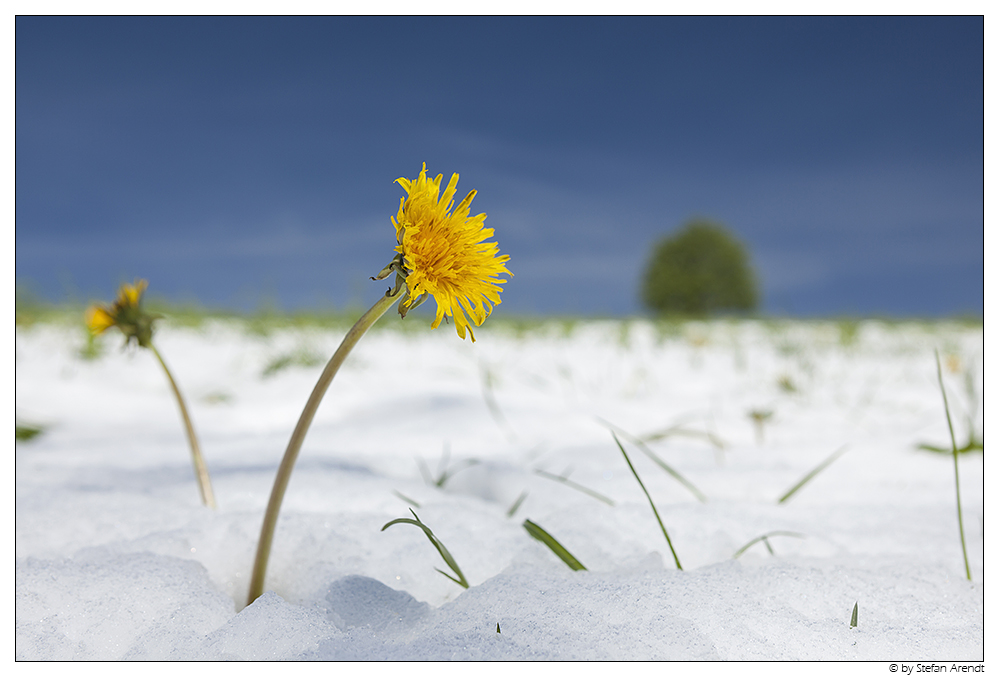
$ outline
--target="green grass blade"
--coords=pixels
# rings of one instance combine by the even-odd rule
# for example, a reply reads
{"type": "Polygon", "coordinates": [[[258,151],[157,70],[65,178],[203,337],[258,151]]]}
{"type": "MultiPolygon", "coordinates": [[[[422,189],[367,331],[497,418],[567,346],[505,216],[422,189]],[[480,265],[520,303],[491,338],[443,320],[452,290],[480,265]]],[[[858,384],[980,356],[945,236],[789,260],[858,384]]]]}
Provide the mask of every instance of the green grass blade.
{"type": "Polygon", "coordinates": [[[426,532],[429,532],[429,529],[424,525],[422,523],[409,518],[397,518],[385,524],[381,529],[381,532],[385,530],[390,526],[403,523],[408,524],[412,524],[421,528],[426,532]]]}
{"type": "Polygon", "coordinates": [[[491,370],[483,364],[480,363],[480,373],[484,400],[490,413],[499,427],[504,430],[511,442],[517,442],[517,437],[508,421],[502,411],[495,396],[494,388],[496,379],[491,370]]]}
{"type": "MultiPolygon", "coordinates": [[[[983,442],[972,437],[964,446],[957,448],[957,453],[961,454],[978,451],[983,451],[983,442]]],[[[917,449],[928,451],[936,453],[949,455],[953,453],[953,449],[941,447],[923,443],[916,445],[917,449]]]]}
{"type": "Polygon", "coordinates": [[[677,471],[667,464],[646,445],[639,440],[636,444],[647,456],[691,492],[700,502],[704,503],[708,502],[706,495],[702,492],[688,480],[678,473],[677,471]]]}
{"type": "Polygon", "coordinates": [[[468,585],[450,575],[443,571],[435,567],[435,571],[436,571],[454,582],[468,589],[468,585]]]}
{"type": "Polygon", "coordinates": [[[953,450],[945,448],[923,443],[916,445],[917,449],[943,454],[951,454],[953,450]]]}
{"type": "Polygon", "coordinates": [[[597,420],[610,429],[613,433],[619,433],[640,449],[645,454],[662,469],[683,485],[686,488],[701,502],[707,503],[708,499],[700,490],[673,468],[664,461],[656,454],[639,438],[616,426],[601,418],[597,417],[597,420]]]}
{"type": "Polygon", "coordinates": [[[430,472],[428,467],[422,458],[418,458],[417,462],[421,475],[426,483],[432,486],[436,486],[436,482],[433,478],[430,472]]]}
{"type": "Polygon", "coordinates": [[[460,471],[479,464],[481,463],[476,459],[466,459],[455,464],[452,468],[445,471],[441,474],[436,483],[438,487],[443,488],[447,481],[460,471]]]}
{"type": "Polygon", "coordinates": [[[506,515],[508,518],[512,517],[517,511],[520,507],[528,495],[528,491],[523,491],[511,506],[508,511],[506,515]]]}
{"type": "Polygon", "coordinates": [[[481,462],[476,459],[466,459],[457,463],[452,467],[448,469],[449,450],[446,445],[441,460],[438,465],[438,475],[436,479],[432,475],[427,465],[422,459],[418,458],[417,463],[424,481],[429,485],[443,489],[448,480],[460,471],[479,464],[481,462]]]}
{"type": "Polygon", "coordinates": [[[959,530],[963,556],[967,580],[971,580],[970,568],[967,554],[963,523],[960,495],[958,467],[958,451],[946,394],[942,378],[942,374],[938,352],[935,351],[936,362],[938,381],[943,399],[948,427],[952,443],[958,516],[959,530]]]}
{"type": "Polygon", "coordinates": [[[541,476],[566,485],[590,496],[612,507],[615,505],[613,500],[597,492],[561,476],[555,475],[543,470],[538,469],[534,472],[541,476]]]}
{"type": "Polygon", "coordinates": [[[739,557],[752,546],[757,543],[763,541],[767,546],[772,556],[774,553],[769,544],[769,538],[773,536],[786,536],[800,538],[807,538],[804,534],[788,531],[772,531],[766,533],[751,540],[743,546],[733,555],[733,560],[739,557]]]}
{"type": "Polygon", "coordinates": [[[16,424],[16,433],[15,437],[16,441],[28,441],[35,438],[43,432],[43,428],[39,427],[27,425],[20,425],[16,424]]]}
{"type": "Polygon", "coordinates": [[[441,541],[435,536],[430,528],[420,521],[414,510],[410,509],[415,519],[403,518],[399,518],[386,523],[381,529],[382,532],[390,526],[397,524],[411,524],[422,529],[449,567],[459,577],[456,579],[443,572],[440,572],[463,587],[467,589],[469,585],[457,563],[441,541]]]}
{"type": "Polygon", "coordinates": [[[393,490],[393,494],[405,502],[415,507],[421,507],[419,503],[402,494],[402,493],[396,490],[393,490]]]}
{"type": "Polygon", "coordinates": [[[842,455],[847,450],[847,445],[844,445],[807,474],[777,501],[778,505],[788,500],[805,485],[842,455]]]}
{"type": "Polygon", "coordinates": [[[690,430],[683,427],[683,424],[676,424],[660,431],[648,434],[638,438],[647,443],[662,440],[672,436],[680,436],[705,440],[719,450],[724,450],[725,444],[718,436],[706,431],[690,430]]]}
{"type": "Polygon", "coordinates": [[[672,545],[670,537],[648,492],[620,442],[616,435],[612,430],[612,437],[621,451],[627,463],[633,474],[647,498],[658,523],[665,537],[675,561],[678,570],[683,570],[675,550],[672,545]]]}
{"type": "Polygon", "coordinates": [[[958,453],[964,453],[968,452],[977,451],[984,452],[983,440],[971,438],[965,446],[958,449],[958,453]]]}
{"type": "Polygon", "coordinates": [[[532,537],[542,542],[565,563],[573,570],[586,570],[586,567],[581,563],[570,553],[553,537],[541,527],[529,520],[525,520],[523,526],[532,537]]]}
{"type": "Polygon", "coordinates": [[[853,609],[850,623],[850,627],[853,628],[857,627],[858,623],[858,612],[859,602],[856,602],[853,609]]]}

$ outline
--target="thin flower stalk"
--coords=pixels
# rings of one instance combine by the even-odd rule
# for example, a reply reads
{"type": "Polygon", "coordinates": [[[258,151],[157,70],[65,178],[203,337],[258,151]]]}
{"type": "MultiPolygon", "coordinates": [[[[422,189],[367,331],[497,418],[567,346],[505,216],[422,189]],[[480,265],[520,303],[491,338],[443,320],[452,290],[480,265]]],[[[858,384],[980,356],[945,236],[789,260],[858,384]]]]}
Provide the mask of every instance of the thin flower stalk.
{"type": "Polygon", "coordinates": [[[126,346],[134,341],[140,347],[148,349],[152,352],[164,371],[179,407],[191,451],[195,474],[203,504],[212,508],[217,507],[208,469],[201,451],[187,407],[175,380],[161,355],[152,342],[154,323],[161,316],[145,312],[141,306],[142,296],[148,285],[146,280],[138,279],[132,285],[124,284],[120,287],[118,296],[110,307],[95,305],[89,308],[86,315],[86,322],[92,336],[97,336],[112,327],[117,327],[126,338],[126,346]]]}
{"type": "Polygon", "coordinates": [[[183,397],[170,371],[161,355],[154,345],[150,342],[149,347],[163,369],[166,375],[179,407],[191,451],[194,468],[203,504],[212,508],[217,507],[207,465],[201,452],[197,437],[183,397]]]}
{"type": "Polygon", "coordinates": [[[401,289],[397,288],[388,292],[365,313],[349,331],[323,371],[309,398],[294,430],[278,470],[266,510],[255,557],[248,597],[247,606],[263,593],[267,566],[272,546],[277,520],[286,490],[303,442],[322,399],[339,369],[355,345],[367,331],[402,295],[401,289]]]}
{"type": "Polygon", "coordinates": [[[267,567],[280,508],[301,446],[321,401],[338,370],[360,338],[398,300],[398,313],[403,317],[430,297],[436,301],[437,311],[431,330],[449,317],[454,320],[457,332],[463,340],[467,334],[475,341],[471,325],[480,326],[500,300],[499,294],[505,281],[497,276],[511,273],[504,267],[510,256],[498,255],[498,244],[484,241],[494,232],[483,227],[486,214],[469,217],[470,204],[477,191],[471,191],[455,208],[453,199],[459,175],[454,174],[442,196],[440,190],[442,175],[428,181],[425,164],[417,179],[397,179],[408,195],[401,199],[397,215],[391,219],[396,229],[396,256],[372,279],[383,280],[395,272],[395,285],[368,310],[350,330],[324,370],[305,406],[280,464],[265,514],[255,558],[248,595],[248,605],[263,593],[267,567]]]}

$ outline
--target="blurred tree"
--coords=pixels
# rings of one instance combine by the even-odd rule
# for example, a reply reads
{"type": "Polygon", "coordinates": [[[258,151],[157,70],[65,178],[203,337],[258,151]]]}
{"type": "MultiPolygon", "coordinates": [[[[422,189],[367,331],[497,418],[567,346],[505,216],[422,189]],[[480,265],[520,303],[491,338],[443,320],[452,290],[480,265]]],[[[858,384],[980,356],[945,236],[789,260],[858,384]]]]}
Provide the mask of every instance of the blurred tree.
{"type": "Polygon", "coordinates": [[[643,303],[656,314],[670,314],[705,315],[716,311],[735,310],[754,310],[758,303],[758,293],[755,275],[750,265],[747,249],[723,225],[702,219],[696,219],[687,223],[679,232],[661,239],[655,245],[644,274],[641,293],[643,303]]]}

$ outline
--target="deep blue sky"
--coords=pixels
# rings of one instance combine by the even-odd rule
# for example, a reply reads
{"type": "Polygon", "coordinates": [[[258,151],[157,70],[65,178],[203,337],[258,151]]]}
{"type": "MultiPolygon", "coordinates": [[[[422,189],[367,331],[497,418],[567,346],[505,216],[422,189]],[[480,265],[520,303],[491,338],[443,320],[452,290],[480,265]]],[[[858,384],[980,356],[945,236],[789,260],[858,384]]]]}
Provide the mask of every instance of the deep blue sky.
{"type": "Polygon", "coordinates": [[[621,315],[639,312],[638,283],[651,243],[695,215],[720,220],[748,244],[763,285],[763,310],[773,313],[935,315],[983,311],[983,18],[65,18],[16,18],[16,281],[53,300],[111,298],[119,281],[148,277],[151,294],[219,306],[252,308],[266,298],[288,308],[371,303],[386,287],[367,279],[391,260],[400,176],[414,177],[425,160],[430,174],[460,172],[459,194],[478,189],[472,213],[485,212],[513,272],[500,310],[515,313],[593,313],[621,315]]]}

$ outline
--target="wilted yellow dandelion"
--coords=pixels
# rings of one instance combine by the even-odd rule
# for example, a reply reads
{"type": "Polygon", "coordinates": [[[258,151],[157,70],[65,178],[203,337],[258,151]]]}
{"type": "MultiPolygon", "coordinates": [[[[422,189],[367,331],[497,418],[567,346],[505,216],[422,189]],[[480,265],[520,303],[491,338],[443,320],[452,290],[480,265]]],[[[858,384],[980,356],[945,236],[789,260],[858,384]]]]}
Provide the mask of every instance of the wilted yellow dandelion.
{"type": "Polygon", "coordinates": [[[109,308],[96,305],[89,307],[86,316],[86,324],[93,335],[99,335],[112,326],[117,326],[123,333],[128,341],[134,339],[140,346],[148,347],[152,334],[152,322],[158,317],[141,312],[139,307],[142,295],[149,284],[145,279],[137,279],[133,285],[122,284],[116,299],[109,308]]]}
{"type": "Polygon", "coordinates": [[[214,508],[215,502],[207,467],[202,456],[200,449],[187,408],[179,389],[170,371],[162,357],[152,342],[153,322],[161,316],[147,313],[140,308],[141,297],[148,285],[145,279],[137,279],[134,284],[121,284],[117,297],[110,307],[92,305],[86,312],[85,318],[87,326],[92,335],[97,336],[113,326],[118,328],[126,338],[126,345],[133,340],[141,347],[149,349],[163,368],[178,404],[185,427],[192,454],[192,459],[202,498],[204,504],[214,508]]]}
{"type": "Polygon", "coordinates": [[[401,200],[397,216],[392,219],[395,225],[398,245],[395,250],[403,257],[407,294],[400,304],[402,314],[420,303],[430,294],[436,302],[438,308],[431,328],[437,328],[445,316],[453,317],[459,337],[465,338],[466,326],[474,343],[475,338],[468,320],[478,327],[501,301],[499,294],[505,281],[500,275],[512,275],[505,265],[510,256],[499,254],[497,242],[485,242],[495,231],[484,227],[485,213],[470,217],[470,204],[477,192],[473,190],[451,211],[459,175],[454,173],[444,193],[440,195],[442,173],[433,180],[427,180],[425,163],[416,180],[401,178],[397,181],[409,195],[401,200]]]}

